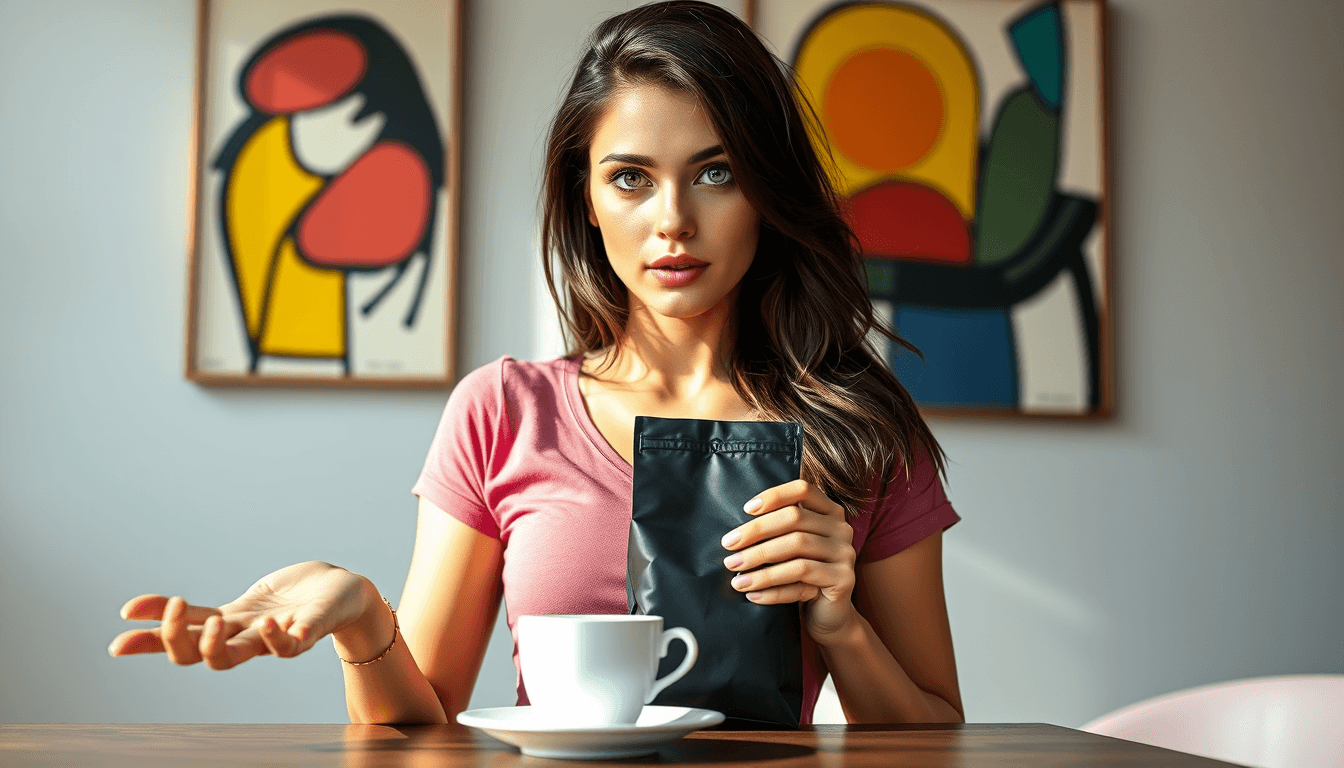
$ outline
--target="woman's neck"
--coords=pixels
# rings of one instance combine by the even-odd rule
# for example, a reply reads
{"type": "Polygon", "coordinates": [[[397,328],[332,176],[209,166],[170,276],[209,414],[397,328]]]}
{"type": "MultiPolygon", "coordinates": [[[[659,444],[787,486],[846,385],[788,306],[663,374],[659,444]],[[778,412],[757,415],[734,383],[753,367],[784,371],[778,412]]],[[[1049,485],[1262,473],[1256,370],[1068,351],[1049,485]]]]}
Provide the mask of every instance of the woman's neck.
{"type": "Polygon", "coordinates": [[[707,389],[719,388],[730,382],[727,363],[730,358],[735,331],[731,297],[726,297],[724,301],[708,312],[692,318],[672,318],[661,316],[642,306],[631,306],[623,340],[599,362],[611,362],[601,378],[671,400],[694,401],[707,389]]]}

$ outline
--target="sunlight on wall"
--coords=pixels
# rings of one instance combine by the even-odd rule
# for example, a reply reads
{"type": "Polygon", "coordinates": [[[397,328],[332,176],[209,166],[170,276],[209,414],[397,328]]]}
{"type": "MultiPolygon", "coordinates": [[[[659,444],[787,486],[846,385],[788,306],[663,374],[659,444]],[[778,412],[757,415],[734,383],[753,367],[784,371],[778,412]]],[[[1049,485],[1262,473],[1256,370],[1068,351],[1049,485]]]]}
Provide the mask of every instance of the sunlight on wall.
{"type": "Polygon", "coordinates": [[[958,656],[958,671],[968,721],[1040,721],[1066,725],[1071,712],[1091,710],[1103,686],[1104,671],[1099,669],[1107,627],[1106,616],[1079,595],[986,548],[954,534],[944,538],[944,571],[955,647],[971,651],[958,656]],[[993,632],[993,639],[968,636],[957,629],[993,632]]]}

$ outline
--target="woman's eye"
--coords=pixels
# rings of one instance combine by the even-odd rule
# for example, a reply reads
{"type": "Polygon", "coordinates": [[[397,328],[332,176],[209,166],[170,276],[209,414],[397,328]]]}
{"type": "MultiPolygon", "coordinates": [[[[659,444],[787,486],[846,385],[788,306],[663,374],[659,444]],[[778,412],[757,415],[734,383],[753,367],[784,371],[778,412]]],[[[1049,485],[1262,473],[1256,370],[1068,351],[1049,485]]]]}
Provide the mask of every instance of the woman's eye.
{"type": "Polygon", "coordinates": [[[613,181],[618,188],[625,190],[632,190],[642,186],[642,175],[633,171],[624,171],[618,173],[613,177],[613,181]]]}
{"type": "Polygon", "coordinates": [[[701,178],[706,183],[717,186],[726,185],[732,181],[732,172],[725,166],[713,166],[708,168],[701,174],[701,178]]]}

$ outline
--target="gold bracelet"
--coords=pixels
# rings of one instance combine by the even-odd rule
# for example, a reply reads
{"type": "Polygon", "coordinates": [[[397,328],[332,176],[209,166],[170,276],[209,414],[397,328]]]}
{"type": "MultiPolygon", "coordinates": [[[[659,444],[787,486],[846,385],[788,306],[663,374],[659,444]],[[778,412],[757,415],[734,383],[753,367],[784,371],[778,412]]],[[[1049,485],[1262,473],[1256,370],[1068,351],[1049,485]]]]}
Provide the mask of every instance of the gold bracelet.
{"type": "Polygon", "coordinates": [[[399,625],[395,609],[392,608],[386,597],[382,597],[383,601],[391,613],[394,621],[394,634],[391,642],[387,648],[377,657],[367,661],[357,662],[353,662],[340,657],[341,661],[352,666],[362,666],[372,664],[381,660],[388,655],[396,644],[396,640],[399,633],[399,625]]]}

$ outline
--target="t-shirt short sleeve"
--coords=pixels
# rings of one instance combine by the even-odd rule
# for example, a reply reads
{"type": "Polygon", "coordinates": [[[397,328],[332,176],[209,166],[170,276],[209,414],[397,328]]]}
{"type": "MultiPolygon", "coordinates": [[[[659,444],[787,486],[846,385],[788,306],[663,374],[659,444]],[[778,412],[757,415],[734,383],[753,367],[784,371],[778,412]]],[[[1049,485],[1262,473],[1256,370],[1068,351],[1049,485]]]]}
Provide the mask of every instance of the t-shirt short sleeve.
{"type": "Polygon", "coordinates": [[[505,359],[501,359],[470,373],[457,384],[447,402],[420,475],[411,492],[425,499],[467,525],[493,538],[500,538],[500,527],[488,501],[488,475],[497,451],[507,450],[502,443],[501,426],[506,419],[503,397],[502,378],[505,359]]]}
{"type": "Polygon", "coordinates": [[[859,562],[873,562],[893,555],[935,533],[946,529],[960,520],[947,498],[935,464],[924,448],[920,446],[916,454],[916,459],[908,480],[902,475],[888,484],[887,494],[875,504],[868,533],[859,555],[859,562]]]}

